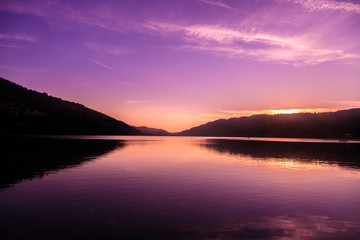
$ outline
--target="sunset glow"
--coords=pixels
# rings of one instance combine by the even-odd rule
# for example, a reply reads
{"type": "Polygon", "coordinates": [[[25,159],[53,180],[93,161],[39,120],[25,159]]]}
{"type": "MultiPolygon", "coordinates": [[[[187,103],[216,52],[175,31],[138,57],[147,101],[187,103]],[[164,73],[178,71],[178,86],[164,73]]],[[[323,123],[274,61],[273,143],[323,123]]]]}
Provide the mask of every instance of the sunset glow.
{"type": "Polygon", "coordinates": [[[102,1],[47,1],[3,0],[0,6],[0,69],[2,77],[29,88],[71,101],[77,102],[135,126],[144,126],[160,128],[173,132],[181,131],[216,119],[249,116],[255,114],[284,114],[306,112],[324,112],[360,107],[360,2],[356,0],[280,0],[258,1],[207,0],[169,1],[162,0],[148,1],[141,0],[127,1],[106,0],[102,1]]]}
{"type": "Polygon", "coordinates": [[[320,108],[315,108],[311,109],[282,109],[272,110],[268,110],[268,114],[285,114],[302,113],[314,113],[331,112],[336,111],[336,109],[320,108]]]}
{"type": "Polygon", "coordinates": [[[286,110],[270,110],[270,113],[275,114],[289,114],[298,113],[302,110],[296,109],[290,109],[286,110]]]}

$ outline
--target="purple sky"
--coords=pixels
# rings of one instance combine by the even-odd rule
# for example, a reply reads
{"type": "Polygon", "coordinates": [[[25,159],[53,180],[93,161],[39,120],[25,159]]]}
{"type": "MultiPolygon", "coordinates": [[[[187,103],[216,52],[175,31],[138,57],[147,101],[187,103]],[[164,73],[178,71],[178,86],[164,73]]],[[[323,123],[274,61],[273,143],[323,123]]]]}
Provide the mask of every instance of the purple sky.
{"type": "Polygon", "coordinates": [[[0,7],[0,66],[1,76],[29,88],[83,104],[126,122],[131,125],[163,128],[170,131],[180,131],[213,120],[262,113],[309,111],[324,111],[360,107],[360,1],[308,0],[236,0],[130,1],[72,1],[2,0],[0,7]]]}

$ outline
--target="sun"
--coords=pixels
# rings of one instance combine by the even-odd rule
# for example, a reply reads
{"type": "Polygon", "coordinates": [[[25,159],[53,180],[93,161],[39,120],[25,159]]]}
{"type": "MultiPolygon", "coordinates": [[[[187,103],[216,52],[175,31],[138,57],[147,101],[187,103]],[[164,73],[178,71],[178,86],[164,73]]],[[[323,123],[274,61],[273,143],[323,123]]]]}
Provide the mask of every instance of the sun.
{"type": "Polygon", "coordinates": [[[301,111],[300,109],[280,109],[278,110],[269,110],[270,114],[290,114],[302,112],[301,111]]]}
{"type": "Polygon", "coordinates": [[[267,114],[273,115],[276,114],[286,114],[303,113],[316,113],[327,112],[336,111],[339,109],[325,108],[303,108],[301,109],[275,109],[267,110],[267,114]]]}

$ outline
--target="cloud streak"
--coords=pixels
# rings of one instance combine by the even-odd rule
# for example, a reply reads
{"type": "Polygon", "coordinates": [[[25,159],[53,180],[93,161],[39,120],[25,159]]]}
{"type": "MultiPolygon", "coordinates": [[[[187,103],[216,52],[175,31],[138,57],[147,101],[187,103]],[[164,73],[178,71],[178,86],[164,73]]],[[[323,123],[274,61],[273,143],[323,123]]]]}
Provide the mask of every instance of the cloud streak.
{"type": "Polygon", "coordinates": [[[14,45],[4,44],[0,43],[0,47],[5,48],[19,49],[21,47],[14,45]]]}
{"type": "Polygon", "coordinates": [[[107,69],[114,71],[119,71],[118,69],[111,67],[105,64],[98,61],[97,60],[89,59],[89,61],[94,63],[107,69]]]}
{"type": "Polygon", "coordinates": [[[146,100],[129,100],[125,102],[127,103],[125,104],[136,104],[149,102],[146,100]]]}
{"type": "Polygon", "coordinates": [[[88,48],[101,55],[108,54],[116,56],[128,54],[132,54],[136,52],[135,50],[124,46],[114,45],[116,46],[102,44],[90,42],[85,43],[83,44],[88,48]]]}
{"type": "Polygon", "coordinates": [[[256,60],[268,62],[276,62],[298,66],[312,65],[324,62],[345,59],[360,59],[359,54],[348,53],[340,49],[320,48],[313,45],[312,41],[305,36],[298,35],[290,37],[281,36],[269,33],[265,33],[260,30],[242,31],[235,29],[222,27],[217,25],[184,25],[150,22],[149,29],[164,33],[171,33],[181,35],[189,43],[178,47],[182,49],[191,49],[209,52],[222,56],[233,58],[242,58],[246,57],[256,60]],[[253,48],[248,45],[255,44],[262,44],[262,48],[253,48]]]}
{"type": "Polygon", "coordinates": [[[199,39],[204,40],[216,42],[223,44],[235,43],[236,41],[251,42],[258,42],[265,43],[271,45],[284,46],[288,45],[298,49],[303,48],[310,48],[295,37],[290,38],[278,36],[270,34],[262,33],[260,30],[252,29],[252,31],[239,30],[230,28],[223,27],[218,25],[185,25],[173,24],[157,22],[148,22],[150,23],[146,26],[150,29],[161,32],[181,32],[190,37],[193,37],[193,40],[199,39]]]}
{"type": "Polygon", "coordinates": [[[342,11],[353,12],[359,14],[360,14],[360,4],[355,4],[350,2],[346,2],[330,0],[281,0],[279,1],[284,1],[302,5],[305,8],[309,9],[310,11],[321,10],[342,11]]]}
{"type": "Polygon", "coordinates": [[[337,104],[346,106],[347,107],[353,107],[357,108],[360,107],[360,101],[352,100],[342,100],[340,101],[328,101],[328,102],[337,104]]]}
{"type": "Polygon", "coordinates": [[[31,36],[18,34],[11,34],[13,35],[7,34],[0,34],[0,39],[12,39],[24,41],[32,42],[36,42],[39,40],[36,38],[31,36]]]}
{"type": "Polygon", "coordinates": [[[34,69],[28,69],[13,67],[5,65],[0,65],[0,68],[12,71],[24,73],[33,73],[44,72],[48,70],[44,68],[34,69]]]}
{"type": "MultiPolygon", "coordinates": [[[[320,26],[315,25],[312,29],[313,22],[305,27],[296,24],[289,27],[289,21],[294,22],[287,14],[282,15],[286,2],[286,10],[290,9],[296,12],[298,19],[312,19],[311,17],[296,9],[298,4],[311,11],[319,10],[342,11],[360,13],[360,5],[351,3],[326,0],[275,0],[275,6],[280,8],[270,8],[265,11],[256,10],[248,13],[242,11],[240,5],[232,6],[222,1],[210,0],[196,0],[200,2],[209,5],[242,13],[246,13],[247,17],[242,16],[236,25],[232,24],[228,21],[221,21],[217,24],[201,24],[197,22],[188,22],[173,20],[157,20],[151,17],[144,21],[136,19],[120,9],[115,10],[106,2],[99,4],[90,4],[84,9],[78,9],[79,6],[73,7],[57,2],[49,2],[43,6],[35,4],[31,5],[21,4],[6,0],[0,9],[20,13],[29,13],[43,17],[49,22],[56,22],[64,25],[64,20],[75,24],[69,26],[84,24],[94,26],[124,34],[139,33],[145,36],[153,36],[164,39],[175,36],[178,42],[174,49],[200,51],[224,57],[250,59],[254,61],[279,63],[300,66],[313,65],[329,61],[348,60],[348,62],[360,61],[360,56],[357,50],[358,43],[350,42],[343,42],[337,44],[338,35],[328,35],[327,30],[344,27],[342,20],[334,19],[323,18],[319,17],[319,21],[328,20],[320,26]],[[296,32],[292,29],[302,29],[296,32]],[[277,27],[273,28],[273,22],[277,27]]],[[[135,50],[122,46],[108,45],[91,42],[86,42],[85,46],[101,55],[112,55],[116,56],[134,53],[135,50]]],[[[0,38],[10,38],[28,41],[36,41],[36,39],[28,36],[18,35],[3,35],[0,38]]],[[[98,61],[91,61],[110,70],[118,70],[98,61]]]]}
{"type": "Polygon", "coordinates": [[[211,5],[227,9],[235,11],[239,11],[238,9],[226,4],[221,1],[217,1],[203,0],[197,0],[200,2],[211,5]]]}

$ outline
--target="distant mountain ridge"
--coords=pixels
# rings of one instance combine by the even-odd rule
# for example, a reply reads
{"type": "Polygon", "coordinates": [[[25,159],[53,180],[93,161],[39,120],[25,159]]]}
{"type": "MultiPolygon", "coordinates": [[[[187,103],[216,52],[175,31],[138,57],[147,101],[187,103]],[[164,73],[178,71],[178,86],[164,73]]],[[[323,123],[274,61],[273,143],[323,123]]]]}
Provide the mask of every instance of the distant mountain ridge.
{"type": "Polygon", "coordinates": [[[134,127],[143,133],[148,135],[161,136],[168,136],[173,135],[165,130],[156,128],[150,128],[145,126],[141,126],[139,127],[134,127]]]}
{"type": "Polygon", "coordinates": [[[142,132],[123,122],[86,107],[80,104],[67,101],[32,90],[26,88],[0,77],[0,134],[81,134],[132,135],[140,135],[142,132]]]}
{"type": "Polygon", "coordinates": [[[176,135],[183,136],[216,136],[239,137],[288,137],[311,138],[351,138],[360,139],[360,108],[352,109],[326,113],[303,113],[289,114],[267,115],[255,115],[248,117],[232,118],[227,120],[223,119],[218,120],[201,125],[179,133],[176,135]]]}
{"type": "Polygon", "coordinates": [[[347,138],[360,139],[360,108],[326,113],[308,113],[265,115],[255,115],[248,117],[221,119],[201,125],[179,133],[173,134],[161,129],[142,127],[134,127],[99,112],[86,107],[80,104],[67,101],[32,90],[27,89],[0,77],[0,135],[15,134],[52,135],[92,135],[151,135],[166,136],[170,135],[187,136],[262,137],[289,137],[312,138],[347,138]]]}

